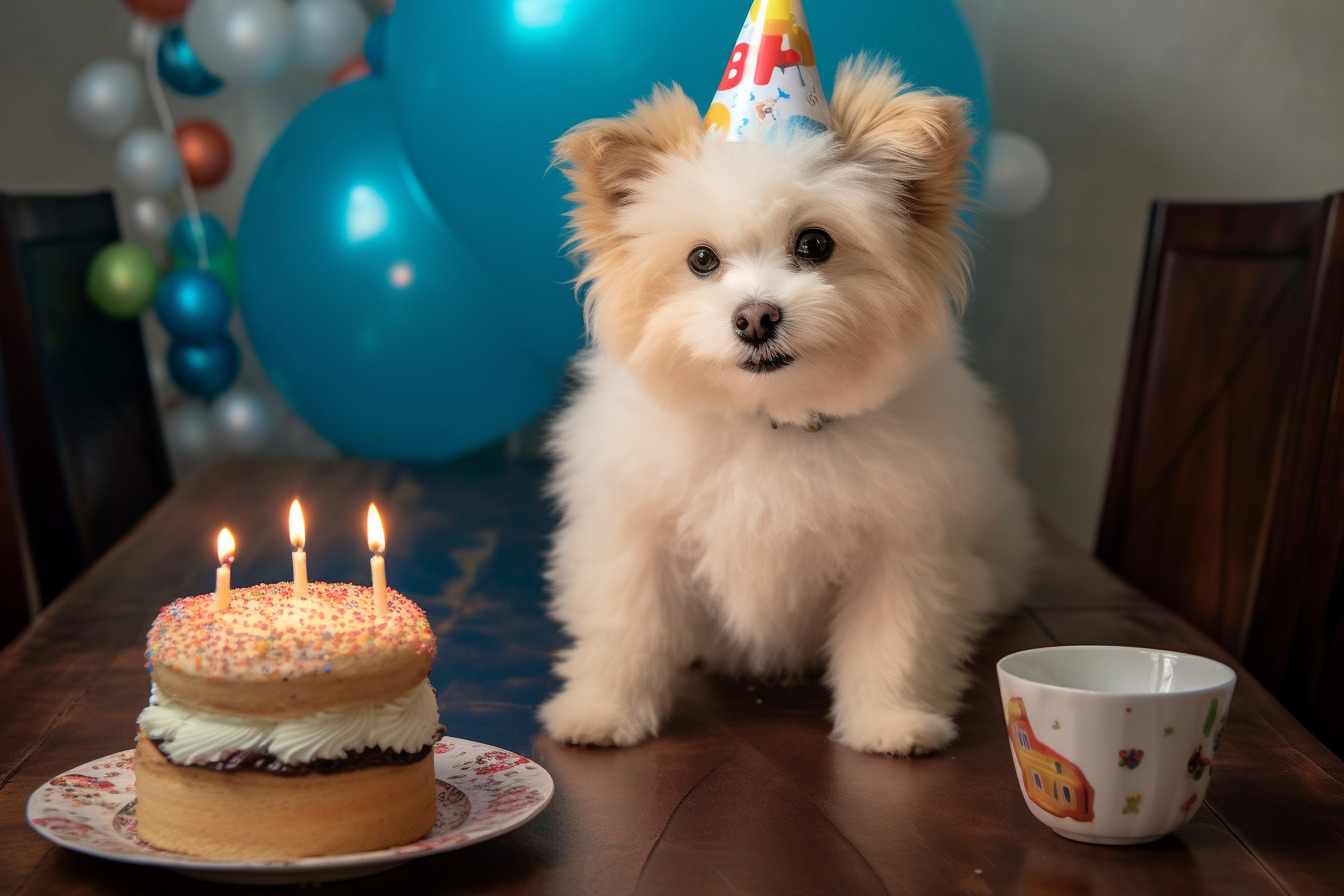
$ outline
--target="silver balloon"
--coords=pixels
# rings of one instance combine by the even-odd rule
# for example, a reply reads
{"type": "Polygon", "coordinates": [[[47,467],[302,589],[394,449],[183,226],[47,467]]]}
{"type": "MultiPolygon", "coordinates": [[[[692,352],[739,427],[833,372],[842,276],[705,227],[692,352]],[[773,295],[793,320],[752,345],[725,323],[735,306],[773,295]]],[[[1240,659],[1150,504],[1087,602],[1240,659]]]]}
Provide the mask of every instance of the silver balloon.
{"type": "Polygon", "coordinates": [[[162,244],[167,238],[175,219],[167,205],[159,197],[138,197],[130,203],[128,228],[134,236],[138,237],[144,242],[156,247],[162,244]]]}
{"type": "Polygon", "coordinates": [[[215,441],[227,452],[233,454],[254,454],[267,444],[275,430],[275,416],[269,404],[258,393],[242,388],[235,388],[216,400],[210,412],[215,441]]]}
{"type": "Polygon", "coordinates": [[[1051,178],[1049,161],[1038,145],[1028,138],[1016,132],[998,130],[992,133],[989,141],[981,203],[987,213],[1004,217],[1014,217],[1030,213],[1042,202],[1049,189],[1051,178]]]}
{"type": "Polygon", "coordinates": [[[183,23],[187,40],[204,67],[227,82],[260,83],[273,79],[283,71],[293,52],[293,19],[289,6],[279,0],[196,0],[188,7],[183,23]]]}
{"type": "Polygon", "coordinates": [[[133,19],[127,35],[127,48],[134,59],[144,59],[149,50],[157,50],[163,30],[158,24],[138,16],[133,19]]]}
{"type": "Polygon", "coordinates": [[[165,428],[170,451],[174,456],[187,461],[199,461],[207,455],[212,447],[213,439],[210,413],[202,404],[193,401],[177,408],[166,415],[165,428]]]}
{"type": "Polygon", "coordinates": [[[300,66],[326,73],[349,61],[360,52],[369,24],[365,13],[354,0],[297,0],[293,6],[295,33],[294,59],[300,66]]]}
{"type": "Polygon", "coordinates": [[[182,163],[175,142],[157,130],[141,129],[133,132],[124,138],[118,147],[116,162],[117,171],[130,187],[140,192],[155,194],[164,192],[176,186],[181,179],[182,163]]]}
{"type": "Polygon", "coordinates": [[[69,109],[75,124],[84,132],[97,137],[108,138],[117,136],[126,130],[138,114],[143,101],[144,90],[141,76],[135,66],[125,60],[102,60],[87,67],[76,77],[69,95],[69,109]]]}

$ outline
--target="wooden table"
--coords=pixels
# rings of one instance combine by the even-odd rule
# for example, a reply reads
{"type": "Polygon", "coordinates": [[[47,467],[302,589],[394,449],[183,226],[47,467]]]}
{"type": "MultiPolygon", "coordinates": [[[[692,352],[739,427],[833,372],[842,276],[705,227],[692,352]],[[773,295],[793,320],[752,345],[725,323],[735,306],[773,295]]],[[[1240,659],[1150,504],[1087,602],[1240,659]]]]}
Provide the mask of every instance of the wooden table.
{"type": "Polygon", "coordinates": [[[998,657],[1015,650],[1054,643],[1127,643],[1183,650],[1232,660],[1179,618],[1116,581],[1085,554],[1050,533],[1029,607],[993,632],[980,651],[958,742],[943,754],[912,760],[858,754],[827,739],[826,692],[816,684],[779,689],[688,672],[681,678],[675,713],[661,738],[633,749],[570,748],[538,735],[533,709],[552,686],[547,663],[560,635],[542,613],[541,557],[552,518],[537,492],[540,464],[482,457],[434,468],[363,461],[230,461],[177,488],[140,526],[73,585],[0,659],[0,762],[0,891],[32,894],[233,891],[159,870],[115,863],[56,848],[27,827],[23,809],[28,795],[55,774],[130,746],[149,684],[142,657],[145,630],[162,603],[213,588],[213,537],[227,523],[238,537],[237,584],[289,579],[286,507],[300,495],[308,518],[310,577],[364,582],[370,572],[362,528],[366,504],[377,501],[388,528],[388,579],[427,608],[440,639],[432,677],[450,734],[528,753],[552,773],[557,789],[554,801],[531,823],[498,839],[415,861],[371,878],[322,885],[326,892],[766,893],[954,893],[1237,894],[1338,892],[1344,871],[1344,767],[1242,670],[1206,805],[1185,828],[1158,843],[1134,847],[1095,847],[1060,838],[1029,816],[1017,789],[992,668],[998,657]]]}

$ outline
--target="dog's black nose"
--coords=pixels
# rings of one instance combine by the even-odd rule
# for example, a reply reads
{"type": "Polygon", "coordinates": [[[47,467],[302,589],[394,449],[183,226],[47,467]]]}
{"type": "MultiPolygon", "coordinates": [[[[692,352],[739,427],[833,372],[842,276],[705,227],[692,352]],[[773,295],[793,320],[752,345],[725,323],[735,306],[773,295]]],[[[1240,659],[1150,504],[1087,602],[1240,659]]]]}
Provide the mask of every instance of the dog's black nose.
{"type": "Polygon", "coordinates": [[[739,338],[752,345],[761,345],[772,338],[782,317],[781,309],[772,302],[756,301],[741,305],[734,311],[733,324],[739,338]]]}

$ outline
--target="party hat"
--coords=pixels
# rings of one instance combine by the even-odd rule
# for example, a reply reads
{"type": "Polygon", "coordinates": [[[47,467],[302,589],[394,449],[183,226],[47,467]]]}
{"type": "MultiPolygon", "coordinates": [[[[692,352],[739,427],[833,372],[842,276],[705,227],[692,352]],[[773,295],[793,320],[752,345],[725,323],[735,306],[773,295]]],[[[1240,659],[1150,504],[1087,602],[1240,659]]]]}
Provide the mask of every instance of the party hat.
{"type": "Polygon", "coordinates": [[[795,131],[824,131],[833,128],[830,113],[817,70],[815,54],[800,0],[754,0],[706,117],[705,129],[718,131],[730,141],[767,141],[795,131]]]}

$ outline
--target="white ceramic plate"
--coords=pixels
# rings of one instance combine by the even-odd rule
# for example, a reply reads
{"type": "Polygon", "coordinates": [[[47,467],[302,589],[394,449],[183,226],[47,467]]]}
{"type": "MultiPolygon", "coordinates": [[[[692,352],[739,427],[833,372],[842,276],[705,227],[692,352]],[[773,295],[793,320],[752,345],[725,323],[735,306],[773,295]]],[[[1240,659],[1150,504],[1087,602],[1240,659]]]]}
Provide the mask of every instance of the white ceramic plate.
{"type": "Polygon", "coordinates": [[[38,833],[62,847],[117,861],[162,867],[205,880],[252,884],[310,883],[348,879],[382,871],[421,856],[452,850],[511,831],[541,812],[555,791],[551,777],[541,766],[518,754],[488,745],[445,737],[433,746],[438,812],[433,828],[423,839],[400,847],[346,855],[275,860],[213,860],[157,849],[140,841],[135,834],[135,777],[131,750],[113,754],[67,771],[35,790],[27,804],[27,820],[38,833]]]}

